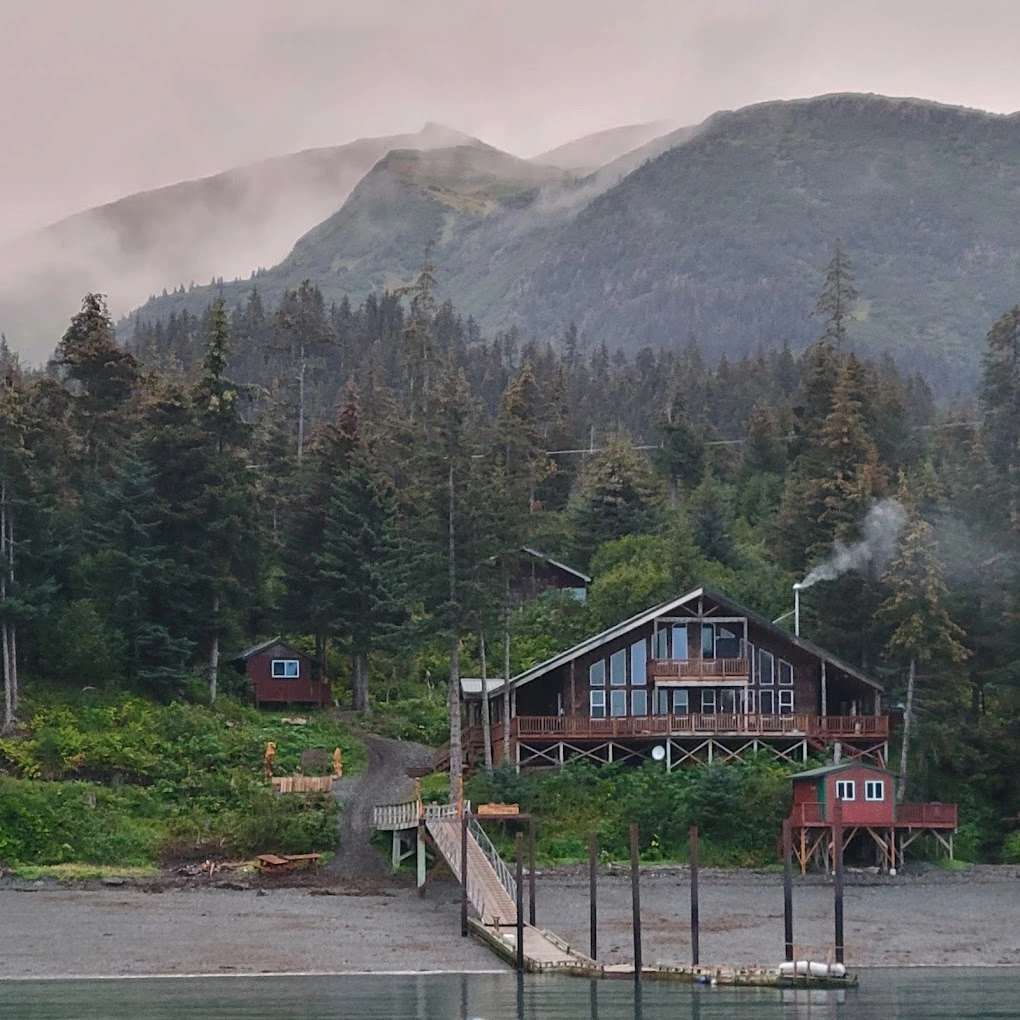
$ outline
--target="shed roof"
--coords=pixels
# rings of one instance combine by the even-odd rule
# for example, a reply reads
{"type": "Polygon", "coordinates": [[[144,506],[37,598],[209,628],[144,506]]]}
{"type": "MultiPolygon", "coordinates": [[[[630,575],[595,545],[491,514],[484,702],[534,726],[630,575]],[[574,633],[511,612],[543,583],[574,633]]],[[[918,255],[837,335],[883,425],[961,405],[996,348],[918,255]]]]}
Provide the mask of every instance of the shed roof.
{"type": "Polygon", "coordinates": [[[275,645],[280,645],[299,656],[310,660],[317,661],[316,657],[298,648],[286,641],[282,637],[278,636],[250,647],[233,656],[230,662],[243,662],[275,645]]]}
{"type": "MultiPolygon", "coordinates": [[[[461,682],[462,693],[467,697],[480,698],[482,689],[482,678],[462,677],[461,682]]],[[[503,683],[503,678],[486,678],[486,687],[489,694],[502,687],[503,683]]]]}
{"type": "Polygon", "coordinates": [[[512,678],[511,686],[515,688],[526,684],[606,643],[681,607],[698,597],[705,596],[737,615],[745,616],[764,629],[877,690],[883,690],[881,685],[842,659],[776,625],[772,621],[735,601],[730,597],[701,585],[681,596],[635,615],[512,678]]]}
{"type": "Polygon", "coordinates": [[[586,585],[591,583],[591,577],[576,569],[540,551],[528,546],[522,546],[521,548],[524,553],[530,555],[575,576],[586,585]]]}
{"type": "Polygon", "coordinates": [[[852,769],[863,769],[881,773],[888,776],[896,775],[891,770],[874,764],[854,759],[848,759],[841,762],[815,768],[792,774],[788,778],[795,780],[820,777],[852,769]]]}

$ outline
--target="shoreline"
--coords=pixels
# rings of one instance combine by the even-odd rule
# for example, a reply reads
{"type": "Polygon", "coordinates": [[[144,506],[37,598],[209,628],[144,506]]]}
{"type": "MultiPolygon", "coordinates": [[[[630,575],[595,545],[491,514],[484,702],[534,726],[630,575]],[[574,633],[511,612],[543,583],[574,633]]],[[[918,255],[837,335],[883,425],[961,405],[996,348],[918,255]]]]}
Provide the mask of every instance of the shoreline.
{"type": "MultiPolygon", "coordinates": [[[[132,979],[490,973],[512,973],[480,941],[459,935],[460,888],[445,876],[432,883],[423,899],[403,876],[357,884],[320,873],[297,883],[222,881],[164,876],[169,886],[148,880],[112,885],[3,879],[0,890],[6,949],[0,960],[0,981],[132,979]]],[[[1020,932],[1015,923],[1015,898],[1020,879],[1017,866],[977,866],[962,873],[924,869],[894,877],[854,874],[846,889],[846,964],[856,972],[902,969],[1000,969],[1020,966],[1020,932]]],[[[701,871],[701,959],[705,966],[778,964],[783,954],[781,873],[707,870],[701,871]]],[[[643,955],[648,963],[689,963],[689,871],[672,866],[641,869],[643,955]]],[[[536,872],[536,922],[572,944],[588,948],[588,869],[573,867],[536,872]]],[[[630,877],[625,868],[606,868],[599,872],[599,960],[605,964],[628,962],[632,956],[630,877]]],[[[820,958],[832,937],[832,882],[821,875],[796,879],[794,890],[794,939],[798,957],[820,958]]]]}

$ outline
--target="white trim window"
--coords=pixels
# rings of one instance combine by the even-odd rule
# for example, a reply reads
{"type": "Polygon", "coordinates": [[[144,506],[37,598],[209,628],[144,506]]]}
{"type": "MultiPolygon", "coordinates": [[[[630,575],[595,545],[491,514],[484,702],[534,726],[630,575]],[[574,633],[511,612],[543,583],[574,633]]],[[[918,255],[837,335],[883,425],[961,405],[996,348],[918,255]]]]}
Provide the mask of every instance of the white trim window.
{"type": "Polygon", "coordinates": [[[794,682],[793,666],[790,663],[780,659],[778,663],[779,685],[792,686],[794,682]]]}
{"type": "Polygon", "coordinates": [[[836,800],[851,802],[855,800],[856,793],[854,780],[837,780],[835,784],[836,800]]]}
{"type": "Polygon", "coordinates": [[[633,689],[631,692],[631,715],[637,717],[645,717],[648,713],[648,692],[644,689],[633,689]]]}
{"type": "Polygon", "coordinates": [[[611,697],[610,704],[611,715],[614,717],[627,717],[627,691],[624,689],[613,689],[610,693],[611,697]]]}
{"type": "Polygon", "coordinates": [[[758,702],[759,714],[764,715],[771,715],[775,714],[775,707],[774,702],[775,696],[775,692],[771,690],[758,690],[758,702]]]}
{"type": "Polygon", "coordinates": [[[606,694],[605,690],[599,689],[594,689],[590,691],[590,717],[601,719],[606,717],[606,694]]]}
{"type": "Polygon", "coordinates": [[[794,691],[788,688],[778,690],[778,706],[779,714],[792,714],[794,710],[794,691]]]}
{"type": "Polygon", "coordinates": [[[759,669],[758,684],[764,686],[772,686],[774,682],[775,659],[771,652],[761,649],[759,652],[759,669]]]}
{"type": "Polygon", "coordinates": [[[716,710],[716,692],[714,688],[705,688],[701,690],[701,714],[715,714],[716,710]]]}
{"type": "Polygon", "coordinates": [[[271,662],[271,675],[273,679],[298,679],[300,676],[300,663],[298,659],[273,659],[271,662]]]}
{"type": "Polygon", "coordinates": [[[884,780],[866,780],[864,790],[864,800],[870,802],[881,802],[885,800],[885,784],[884,780]]]}
{"type": "Polygon", "coordinates": [[[672,708],[673,714],[680,715],[689,715],[689,693],[687,689],[683,688],[674,688],[672,694],[672,708]]]}
{"type": "Polygon", "coordinates": [[[592,687],[601,687],[605,686],[605,660],[599,660],[591,664],[589,671],[589,685],[592,687]]]}
{"type": "Polygon", "coordinates": [[[748,689],[744,692],[745,698],[745,714],[754,714],[755,710],[755,691],[752,689],[748,689]]]}

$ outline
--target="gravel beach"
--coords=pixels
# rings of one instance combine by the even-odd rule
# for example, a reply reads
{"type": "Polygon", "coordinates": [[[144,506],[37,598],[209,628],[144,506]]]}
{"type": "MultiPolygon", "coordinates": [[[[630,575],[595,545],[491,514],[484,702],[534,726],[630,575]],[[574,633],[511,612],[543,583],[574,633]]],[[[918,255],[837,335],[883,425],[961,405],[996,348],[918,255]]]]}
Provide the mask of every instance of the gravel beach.
{"type": "MultiPolygon", "coordinates": [[[[404,881],[358,887],[322,876],[323,886],[224,888],[202,881],[71,889],[44,883],[6,882],[0,884],[1,978],[199,973],[326,972],[502,969],[502,964],[476,941],[459,937],[459,892],[446,878],[431,884],[423,900],[404,881]]],[[[850,875],[846,892],[846,960],[855,967],[1020,965],[1020,868],[976,867],[956,874],[933,870],[896,877],[850,875]]],[[[774,963],[782,956],[782,877],[776,873],[704,871],[701,876],[701,963],[774,963]]],[[[689,962],[689,888],[686,870],[658,868],[641,873],[642,918],[645,962],[689,962]]],[[[571,869],[537,875],[537,921],[585,950],[588,944],[588,884],[586,870],[571,869]]],[[[632,958],[630,874],[612,868],[599,875],[599,957],[606,963],[632,958]]],[[[832,890],[821,875],[798,880],[794,894],[796,945],[821,953],[832,940],[832,890]]]]}

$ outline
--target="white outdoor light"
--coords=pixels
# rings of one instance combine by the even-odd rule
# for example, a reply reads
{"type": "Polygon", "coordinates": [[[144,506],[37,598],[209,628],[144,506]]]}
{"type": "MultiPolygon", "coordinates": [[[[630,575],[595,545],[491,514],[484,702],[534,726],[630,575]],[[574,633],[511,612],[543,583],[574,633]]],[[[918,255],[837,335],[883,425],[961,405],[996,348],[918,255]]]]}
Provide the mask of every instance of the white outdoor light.
{"type": "Polygon", "coordinates": [[[651,753],[652,757],[656,762],[660,762],[664,760],[666,756],[666,748],[662,745],[657,745],[652,748],[651,753]]]}

